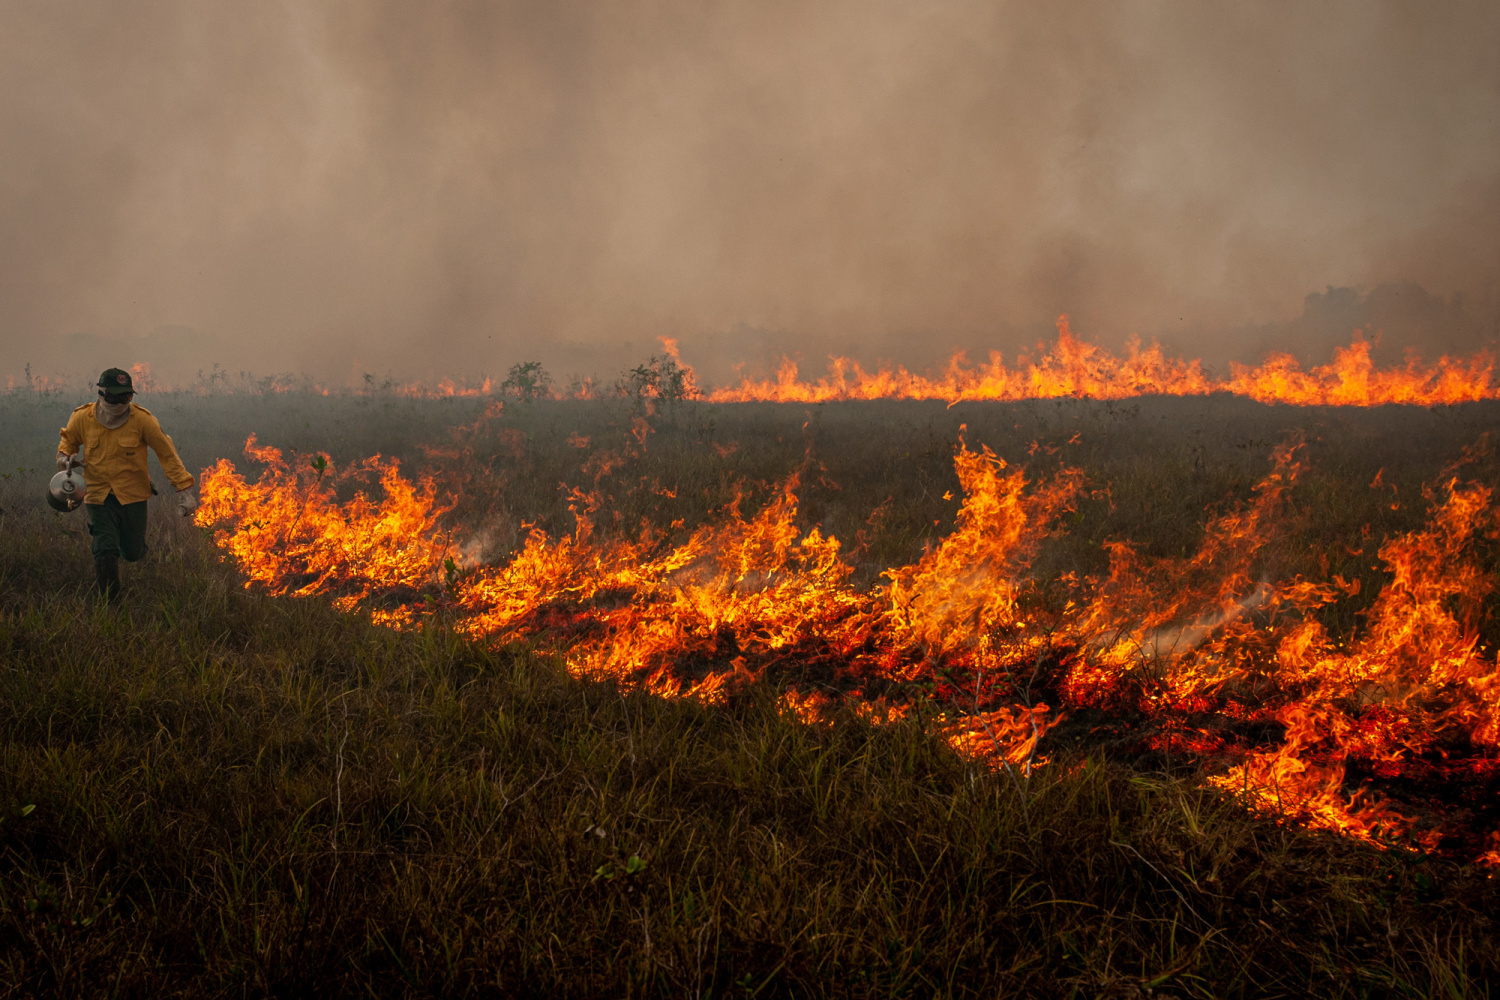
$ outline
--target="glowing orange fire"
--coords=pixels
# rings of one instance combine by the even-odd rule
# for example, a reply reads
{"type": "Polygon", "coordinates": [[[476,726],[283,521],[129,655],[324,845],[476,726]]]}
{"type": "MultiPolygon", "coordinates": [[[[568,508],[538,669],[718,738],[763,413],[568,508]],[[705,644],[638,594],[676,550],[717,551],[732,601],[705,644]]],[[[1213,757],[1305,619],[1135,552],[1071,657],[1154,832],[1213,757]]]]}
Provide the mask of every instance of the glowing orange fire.
{"type": "Polygon", "coordinates": [[[870,372],[845,357],[832,358],[827,376],[811,382],[800,379],[798,365],[786,360],[774,380],[744,380],[739,386],[716,389],[706,397],[715,402],[768,401],[810,403],[844,400],[894,399],[959,401],[980,400],[1002,401],[1067,397],[1117,399],[1146,395],[1188,396],[1230,392],[1263,402],[1314,405],[1448,404],[1500,397],[1500,386],[1493,381],[1493,359],[1484,352],[1467,359],[1442,358],[1428,366],[1413,358],[1402,368],[1379,370],[1371,363],[1369,343],[1357,336],[1350,345],[1337,351],[1333,363],[1304,370],[1291,355],[1275,354],[1256,367],[1234,364],[1229,378],[1212,378],[1199,360],[1168,359],[1156,343],[1145,349],[1132,340],[1123,359],[1072,334],[1067,316],[1061,316],[1056,344],[1034,361],[1022,360],[1007,368],[998,352],[992,352],[987,364],[970,364],[962,353],[954,356],[940,375],[918,375],[901,366],[870,372]]]}
{"type": "MultiPolygon", "coordinates": [[[[831,357],[826,375],[814,381],[803,380],[796,363],[784,361],[776,377],[712,389],[701,396],[711,402],[789,402],[803,404],[843,400],[1005,401],[1059,398],[1121,399],[1149,395],[1193,396],[1228,392],[1263,402],[1301,405],[1370,406],[1390,404],[1439,405],[1500,398],[1492,355],[1482,351],[1468,358],[1441,357],[1429,364],[1412,357],[1401,367],[1378,369],[1371,359],[1371,344],[1357,333],[1349,345],[1336,351],[1333,363],[1304,369],[1292,355],[1273,353],[1256,366],[1232,363],[1228,377],[1211,376],[1201,361],[1168,358],[1157,343],[1145,348],[1132,339],[1123,358],[1073,335],[1066,315],[1057,320],[1058,339],[1034,359],[1020,358],[1008,367],[999,352],[991,352],[987,363],[972,363],[960,352],[937,374],[916,374],[901,366],[868,371],[846,357],[831,357]]],[[[503,385],[486,376],[472,382],[443,377],[435,382],[356,379],[342,390],[319,382],[285,377],[174,386],[152,379],[148,365],[133,365],[140,385],[154,392],[309,392],[321,394],[379,392],[419,398],[486,397],[500,393],[503,385]]],[[[677,340],[661,338],[664,355],[681,368],[687,393],[696,393],[693,370],[681,361],[677,340]]],[[[591,378],[574,387],[572,398],[587,399],[601,396],[602,390],[591,378]]],[[[35,389],[57,384],[33,376],[28,386],[35,389]]],[[[7,389],[12,392],[19,384],[9,375],[7,389]]]]}
{"type": "Polygon", "coordinates": [[[277,448],[258,447],[253,434],[244,447],[247,458],[267,465],[255,490],[233,488],[237,478],[232,465],[223,459],[202,475],[202,503],[196,515],[199,524],[234,524],[236,530],[219,532],[217,540],[247,575],[247,581],[262,584],[275,593],[307,595],[337,590],[344,606],[352,607],[378,587],[420,588],[432,574],[434,557],[441,566],[449,547],[435,527],[445,508],[435,502],[432,482],[425,478],[415,486],[400,474],[397,463],[374,458],[338,475],[330,475],[326,457],[317,456],[309,466],[311,475],[290,468],[277,448]],[[361,493],[345,504],[334,499],[337,481],[368,473],[377,475],[385,497],[374,503],[361,493]]]}
{"type": "Polygon", "coordinates": [[[1266,579],[1256,576],[1257,555],[1278,530],[1287,494],[1302,470],[1300,444],[1283,445],[1250,502],[1215,519],[1192,557],[1149,560],[1123,541],[1110,547],[1110,569],[1098,579],[1065,581],[1070,597],[1044,600],[1027,581],[1031,561],[1085,488],[1076,469],[1033,482],[988,450],[959,442],[954,458],[964,497],[953,532],[915,563],[886,570],[881,586],[857,588],[837,538],[797,527],[798,477],[791,475],[759,510],[747,515],[740,497],[678,545],[651,529],[627,538],[595,528],[599,497],[573,490],[574,531],[556,538],[534,528],[514,558],[499,566],[470,564],[431,479],[407,480],[394,463],[378,459],[335,472],[323,457],[295,462],[251,439],[245,453],[265,468],[252,483],[223,460],[204,474],[198,518],[254,584],[278,593],[322,594],[394,627],[419,627],[435,613],[476,637],[530,637],[556,647],[575,674],[618,678],[661,695],[717,700],[740,684],[767,676],[787,686],[786,710],[812,723],[844,705],[878,723],[924,703],[942,714],[941,730],[957,749],[1023,772],[1046,761],[1039,753],[1048,733],[1082,710],[1144,721],[1156,744],[1191,749],[1214,766],[1214,784],[1284,818],[1382,844],[1396,840],[1500,863],[1500,832],[1478,829],[1464,806],[1415,809],[1372,791],[1360,777],[1492,781],[1500,768],[1500,668],[1476,640],[1481,601],[1498,582],[1479,564],[1474,539],[1500,531],[1500,516],[1489,488],[1450,477],[1431,491],[1431,521],[1422,529],[1386,541],[1378,552],[1391,574],[1357,640],[1340,647],[1326,632],[1314,612],[1354,590],[1342,580],[1266,579]],[[1255,726],[1263,736],[1243,739],[1183,722],[1194,713],[1255,726]],[[336,499],[340,484],[379,482],[380,498],[336,499]]]}

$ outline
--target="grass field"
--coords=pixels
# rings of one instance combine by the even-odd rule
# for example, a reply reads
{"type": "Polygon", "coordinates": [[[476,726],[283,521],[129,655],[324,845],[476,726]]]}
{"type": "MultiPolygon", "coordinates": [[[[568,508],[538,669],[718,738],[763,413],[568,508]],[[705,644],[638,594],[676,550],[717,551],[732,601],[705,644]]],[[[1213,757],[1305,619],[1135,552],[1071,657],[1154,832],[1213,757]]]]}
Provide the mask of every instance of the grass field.
{"type": "MultiPolygon", "coordinates": [[[[961,757],[935,735],[942,718],[920,711],[878,727],[845,710],[826,728],[797,722],[768,681],[710,707],[569,676],[548,645],[474,641],[442,625],[398,633],[326,604],[247,591],[207,537],[155,500],[149,560],[128,568],[125,606],[111,611],[92,599],[83,515],[55,515],[40,504],[67,399],[0,396],[0,508],[0,995],[1203,996],[1489,996],[1500,973],[1497,882],[1485,867],[1303,831],[1207,787],[1197,770],[1080,741],[1024,781],[961,757]]],[[[1360,590],[1321,612],[1335,636],[1354,637],[1387,574],[1367,542],[1417,529],[1427,516],[1422,490],[1469,450],[1464,476],[1493,485],[1500,467],[1482,444],[1500,405],[1354,410],[1275,408],[1236,399],[1145,399],[1129,403],[682,405],[639,424],[628,400],[518,403],[482,422],[483,400],[289,395],[146,399],[195,471],[222,456],[238,461],[245,437],[345,464],[380,452],[452,483],[453,521],[484,537],[484,560],[502,563],[532,524],[558,534],[572,527],[564,484],[598,489],[618,531],[705,523],[741,488],[751,507],[800,467],[799,519],[844,539],[859,580],[871,585],[954,529],[958,433],[1043,477],[1065,464],[1083,469],[1089,490],[1031,567],[1037,579],[1103,572],[1111,539],[1163,558],[1194,552],[1211,517],[1248,500],[1277,443],[1304,434],[1307,470],[1291,492],[1288,516],[1257,556],[1265,572],[1360,580],[1360,590]],[[614,466],[599,457],[634,440],[628,460],[614,466]]],[[[1492,593],[1475,616],[1479,644],[1500,643],[1492,593]]],[[[1494,569],[1493,538],[1479,538],[1481,562],[1494,569]]]]}

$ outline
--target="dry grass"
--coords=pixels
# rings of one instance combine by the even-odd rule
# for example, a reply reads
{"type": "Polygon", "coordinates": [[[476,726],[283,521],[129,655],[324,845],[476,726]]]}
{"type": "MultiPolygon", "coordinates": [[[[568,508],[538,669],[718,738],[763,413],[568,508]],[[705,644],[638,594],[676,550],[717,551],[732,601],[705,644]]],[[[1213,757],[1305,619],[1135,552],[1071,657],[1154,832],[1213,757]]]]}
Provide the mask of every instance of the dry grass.
{"type": "MultiPolygon", "coordinates": [[[[569,679],[548,656],[521,646],[486,647],[437,629],[414,635],[377,629],[317,602],[248,594],[200,534],[157,510],[151,561],[126,569],[130,593],[121,612],[98,607],[82,585],[89,564],[81,520],[35,509],[41,471],[6,482],[0,570],[0,996],[592,995],[743,996],[1485,996],[1500,972],[1497,883],[1483,870],[1298,832],[1247,813],[1188,774],[1144,773],[1130,761],[1063,754],[1021,788],[950,753],[922,714],[878,729],[846,716],[829,728],[806,728],[778,711],[776,690],[758,686],[713,709],[569,679]]],[[[1373,521],[1385,533],[1421,516],[1366,486],[1382,466],[1404,500],[1475,438],[1494,408],[1312,415],[1229,400],[971,407],[684,408],[658,421],[643,456],[601,481],[630,528],[640,517],[702,519],[727,498],[736,476],[769,484],[806,460],[803,516],[850,540],[884,502],[861,556],[865,573],[907,558],[951,524],[951,451],[958,424],[1012,458],[1040,439],[1035,469],[1063,459],[1085,467],[1103,491],[1046,559],[1087,570],[1101,539],[1125,534],[1163,554],[1193,545],[1209,506],[1233,502],[1265,471],[1268,448],[1295,425],[1311,423],[1312,474],[1297,488],[1300,517],[1273,558],[1317,560],[1306,542],[1373,521]],[[672,504],[641,485],[675,486],[672,504]]],[[[599,446],[617,447],[631,425],[627,409],[560,404],[507,410],[506,435],[475,438],[462,515],[496,530],[523,518],[568,527],[556,484],[588,480],[582,466],[599,446]]],[[[396,402],[373,421],[354,402],[292,397],[232,418],[193,401],[153,406],[194,466],[234,450],[252,428],[267,442],[353,458],[379,449],[414,461],[447,425],[474,419],[476,404],[396,402]]],[[[28,401],[7,401],[14,423],[35,422],[48,461],[57,415],[28,401]]]]}

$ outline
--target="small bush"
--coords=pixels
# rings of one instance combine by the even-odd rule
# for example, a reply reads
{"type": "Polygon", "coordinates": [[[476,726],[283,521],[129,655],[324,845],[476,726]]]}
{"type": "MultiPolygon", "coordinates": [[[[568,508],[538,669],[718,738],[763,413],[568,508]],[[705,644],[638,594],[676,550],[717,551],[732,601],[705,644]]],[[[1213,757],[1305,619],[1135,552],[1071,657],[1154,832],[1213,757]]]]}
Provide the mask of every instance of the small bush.
{"type": "Polygon", "coordinates": [[[501,394],[513,394],[522,401],[529,402],[550,395],[553,379],[540,362],[529,361],[515,364],[510,368],[506,378],[500,384],[501,394]]]}

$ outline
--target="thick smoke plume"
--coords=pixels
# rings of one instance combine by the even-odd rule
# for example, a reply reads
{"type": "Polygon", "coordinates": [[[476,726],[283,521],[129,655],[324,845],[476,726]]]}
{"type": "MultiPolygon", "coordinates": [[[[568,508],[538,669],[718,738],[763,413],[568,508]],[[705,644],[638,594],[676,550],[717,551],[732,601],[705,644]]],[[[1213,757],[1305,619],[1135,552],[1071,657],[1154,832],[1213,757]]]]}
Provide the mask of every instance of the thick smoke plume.
{"type": "Polygon", "coordinates": [[[536,357],[559,372],[612,373],[673,336],[710,382],[786,348],[815,361],[828,349],[921,364],[956,347],[1012,350],[1032,344],[1066,311],[1081,334],[1113,345],[1132,332],[1211,359],[1348,340],[1347,324],[1386,324],[1390,344],[1467,352],[1493,339],[1500,314],[1500,59],[1500,7],[1491,2],[1302,4],[894,2],[450,2],[203,3],[3,0],[0,16],[0,369],[85,370],[143,360],[166,372],[222,365],[354,379],[363,371],[465,375],[536,357]]]}

